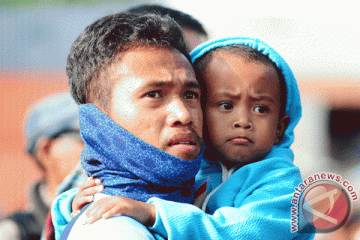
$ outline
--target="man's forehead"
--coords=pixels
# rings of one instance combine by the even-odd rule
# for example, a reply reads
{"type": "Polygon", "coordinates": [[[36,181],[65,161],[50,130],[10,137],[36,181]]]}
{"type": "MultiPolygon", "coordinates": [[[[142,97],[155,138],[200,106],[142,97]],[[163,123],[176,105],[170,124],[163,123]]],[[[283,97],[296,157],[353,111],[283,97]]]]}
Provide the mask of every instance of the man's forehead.
{"type": "Polygon", "coordinates": [[[193,72],[193,68],[191,64],[185,56],[177,50],[166,47],[152,46],[140,46],[142,47],[131,48],[126,51],[118,53],[117,58],[113,63],[112,66],[116,68],[116,72],[119,74],[134,74],[144,72],[151,72],[164,69],[172,68],[176,69],[183,68],[193,72]]]}
{"type": "Polygon", "coordinates": [[[127,64],[121,64],[120,64],[118,69],[117,67],[117,74],[123,75],[127,75],[131,73],[131,70],[127,64]]]}
{"type": "Polygon", "coordinates": [[[117,83],[118,86],[129,92],[137,91],[145,88],[164,87],[176,87],[199,88],[192,65],[188,61],[179,51],[168,48],[146,47],[142,47],[140,48],[135,48],[121,54],[118,61],[113,63],[108,72],[109,73],[107,77],[117,83]]]}

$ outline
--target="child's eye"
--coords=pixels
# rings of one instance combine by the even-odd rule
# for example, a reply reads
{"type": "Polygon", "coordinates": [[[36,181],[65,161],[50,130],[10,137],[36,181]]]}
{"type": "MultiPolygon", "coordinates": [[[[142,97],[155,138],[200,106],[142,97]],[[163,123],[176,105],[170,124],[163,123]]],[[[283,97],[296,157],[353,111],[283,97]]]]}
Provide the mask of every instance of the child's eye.
{"type": "Polygon", "coordinates": [[[161,97],[160,92],[161,91],[153,91],[148,93],[147,92],[146,97],[152,98],[156,98],[154,99],[159,98],[161,97]]]}
{"type": "Polygon", "coordinates": [[[254,109],[254,111],[262,114],[267,113],[269,112],[269,108],[266,106],[256,106],[254,109]]]}
{"type": "Polygon", "coordinates": [[[199,94],[195,92],[191,91],[188,91],[184,93],[184,98],[187,99],[195,99],[199,98],[199,94]]]}
{"type": "Polygon", "coordinates": [[[233,109],[233,105],[231,103],[227,102],[223,102],[219,104],[220,107],[225,110],[232,110],[233,109]]]}

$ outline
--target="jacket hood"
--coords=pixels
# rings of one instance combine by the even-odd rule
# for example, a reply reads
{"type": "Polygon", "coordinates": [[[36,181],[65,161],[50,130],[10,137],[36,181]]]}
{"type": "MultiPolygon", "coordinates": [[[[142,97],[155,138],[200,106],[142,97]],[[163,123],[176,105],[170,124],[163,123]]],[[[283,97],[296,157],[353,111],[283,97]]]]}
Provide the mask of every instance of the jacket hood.
{"type": "Polygon", "coordinates": [[[300,98],[300,94],[297,82],[293,73],[289,66],[286,62],[274,49],[264,42],[260,40],[255,38],[245,37],[231,37],[227,38],[222,38],[213,40],[205,43],[199,46],[192,51],[190,55],[194,64],[199,58],[212,50],[226,46],[237,45],[243,45],[251,47],[269,57],[276,65],[281,71],[283,75],[285,80],[286,90],[286,103],[285,114],[290,116],[290,118],[288,126],[280,143],[273,147],[280,148],[289,148],[294,141],[294,129],[301,117],[302,111],[300,98]]]}

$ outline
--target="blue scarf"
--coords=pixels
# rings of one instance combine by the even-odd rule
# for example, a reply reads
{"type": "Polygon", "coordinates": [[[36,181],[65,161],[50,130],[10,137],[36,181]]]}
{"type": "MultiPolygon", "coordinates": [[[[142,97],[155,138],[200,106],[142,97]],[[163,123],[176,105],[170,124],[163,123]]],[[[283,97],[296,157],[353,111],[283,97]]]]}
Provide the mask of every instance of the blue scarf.
{"type": "Polygon", "coordinates": [[[178,158],[158,149],[151,145],[141,140],[124,129],[117,124],[113,120],[92,104],[84,104],[80,106],[79,115],[81,134],[85,144],[85,147],[81,154],[81,163],[88,176],[101,179],[102,183],[105,187],[104,193],[111,195],[118,195],[145,202],[152,197],[156,197],[167,200],[188,203],[193,203],[194,199],[194,179],[200,167],[204,146],[200,155],[194,161],[188,161],[178,158]]]}

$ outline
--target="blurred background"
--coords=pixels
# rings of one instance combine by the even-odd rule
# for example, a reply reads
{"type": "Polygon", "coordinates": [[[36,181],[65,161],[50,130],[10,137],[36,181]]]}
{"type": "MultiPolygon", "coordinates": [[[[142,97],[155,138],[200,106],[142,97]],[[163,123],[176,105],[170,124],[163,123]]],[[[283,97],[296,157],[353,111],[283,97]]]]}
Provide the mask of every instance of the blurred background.
{"type": "MultiPolygon", "coordinates": [[[[84,28],[95,20],[105,15],[118,12],[139,4],[154,3],[181,10],[193,16],[203,23],[211,38],[238,35],[243,35],[257,37],[265,41],[279,52],[289,64],[297,78],[301,92],[303,105],[303,117],[296,130],[296,140],[293,146],[295,154],[295,162],[300,168],[304,178],[316,173],[329,172],[338,174],[350,181],[360,197],[360,59],[360,30],[358,10],[353,0],[336,1],[314,1],[306,0],[294,2],[277,0],[269,1],[209,1],[171,0],[167,1],[59,0],[2,0],[0,4],[0,166],[0,217],[9,214],[18,209],[26,208],[28,188],[40,178],[39,170],[24,152],[23,123],[26,110],[31,104],[50,93],[68,89],[65,68],[67,54],[72,43],[84,28]]],[[[354,213],[359,207],[359,200],[353,202],[354,213]]]]}

